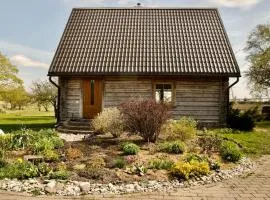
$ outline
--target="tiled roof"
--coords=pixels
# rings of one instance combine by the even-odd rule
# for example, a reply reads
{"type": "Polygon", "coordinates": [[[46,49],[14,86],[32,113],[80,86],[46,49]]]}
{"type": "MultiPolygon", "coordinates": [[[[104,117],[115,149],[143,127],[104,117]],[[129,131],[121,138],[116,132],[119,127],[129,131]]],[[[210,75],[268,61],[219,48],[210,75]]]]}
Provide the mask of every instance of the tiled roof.
{"type": "Polygon", "coordinates": [[[73,9],[49,70],[49,75],[209,75],[240,76],[240,71],[219,14],[217,9],[194,9],[150,8],[113,8],[86,9],[73,9]]]}

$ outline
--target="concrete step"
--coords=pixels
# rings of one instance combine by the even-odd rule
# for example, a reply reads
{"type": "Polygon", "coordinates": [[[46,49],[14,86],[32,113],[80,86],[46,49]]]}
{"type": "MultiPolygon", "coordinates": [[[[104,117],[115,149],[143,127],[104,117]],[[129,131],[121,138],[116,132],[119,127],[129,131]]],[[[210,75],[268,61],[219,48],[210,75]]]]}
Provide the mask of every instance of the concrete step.
{"type": "Polygon", "coordinates": [[[65,133],[68,134],[66,133],[75,134],[85,134],[85,135],[89,134],[93,134],[96,133],[92,130],[85,130],[71,129],[67,129],[61,126],[56,129],[56,130],[61,133],[65,133]]]}

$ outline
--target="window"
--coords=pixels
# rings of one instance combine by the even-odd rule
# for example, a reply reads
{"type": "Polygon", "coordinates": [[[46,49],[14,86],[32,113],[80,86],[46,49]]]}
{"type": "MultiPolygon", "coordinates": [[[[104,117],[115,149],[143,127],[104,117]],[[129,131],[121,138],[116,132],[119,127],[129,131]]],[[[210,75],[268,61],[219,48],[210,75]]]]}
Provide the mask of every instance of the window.
{"type": "Polygon", "coordinates": [[[94,105],[94,86],[95,82],[96,81],[92,80],[90,82],[90,93],[91,97],[90,95],[90,101],[91,105],[94,105]]]}
{"type": "Polygon", "coordinates": [[[170,103],[172,102],[172,84],[156,84],[155,91],[155,98],[157,102],[161,102],[170,103]]]}

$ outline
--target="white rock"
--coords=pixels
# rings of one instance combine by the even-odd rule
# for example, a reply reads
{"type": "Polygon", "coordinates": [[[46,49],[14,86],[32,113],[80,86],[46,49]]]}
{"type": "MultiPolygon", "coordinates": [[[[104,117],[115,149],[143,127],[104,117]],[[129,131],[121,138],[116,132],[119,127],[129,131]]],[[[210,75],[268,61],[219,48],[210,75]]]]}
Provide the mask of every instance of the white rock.
{"type": "Polygon", "coordinates": [[[79,185],[80,190],[84,193],[88,193],[88,192],[90,189],[90,183],[88,182],[80,182],[79,185]]]}
{"type": "Polygon", "coordinates": [[[47,184],[46,186],[50,188],[54,188],[56,185],[56,181],[54,180],[50,180],[47,184]]]}

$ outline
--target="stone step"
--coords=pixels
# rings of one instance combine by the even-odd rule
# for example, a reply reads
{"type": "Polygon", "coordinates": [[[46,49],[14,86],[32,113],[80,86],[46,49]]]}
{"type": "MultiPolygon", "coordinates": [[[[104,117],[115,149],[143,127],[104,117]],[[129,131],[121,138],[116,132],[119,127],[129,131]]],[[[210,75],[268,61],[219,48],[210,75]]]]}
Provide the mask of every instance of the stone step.
{"type": "Polygon", "coordinates": [[[74,134],[86,134],[84,135],[89,134],[94,134],[94,131],[90,130],[85,130],[71,129],[67,129],[61,126],[56,129],[56,130],[61,133],[64,133],[69,134],[67,133],[74,134]]]}
{"type": "Polygon", "coordinates": [[[90,128],[91,122],[89,121],[84,122],[82,121],[67,121],[67,122],[63,124],[67,125],[66,124],[70,126],[89,126],[90,128]]]}
{"type": "Polygon", "coordinates": [[[91,130],[91,126],[89,124],[88,126],[84,125],[76,125],[64,124],[62,127],[62,128],[72,130],[87,130],[85,131],[89,130],[87,131],[91,130]]]}

